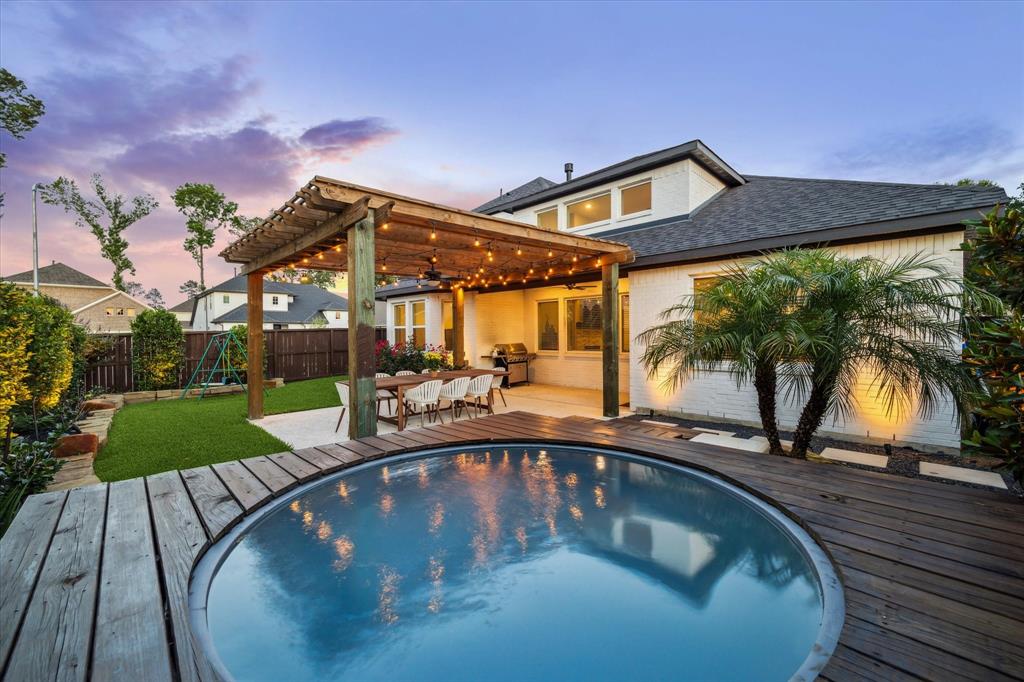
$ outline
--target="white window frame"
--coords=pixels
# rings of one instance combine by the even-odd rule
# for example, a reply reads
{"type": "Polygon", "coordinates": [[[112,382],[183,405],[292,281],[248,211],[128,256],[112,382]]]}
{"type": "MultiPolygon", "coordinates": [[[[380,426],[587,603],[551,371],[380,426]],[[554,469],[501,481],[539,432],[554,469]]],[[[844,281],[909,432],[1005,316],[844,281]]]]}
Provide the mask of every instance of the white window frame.
{"type": "Polygon", "coordinates": [[[279,296],[277,295],[272,295],[271,300],[271,304],[274,305],[278,305],[279,303],[279,296]]]}
{"type": "Polygon", "coordinates": [[[563,324],[565,331],[565,348],[567,353],[574,354],[585,354],[590,355],[603,352],[601,348],[593,349],[589,350],[585,349],[574,349],[570,347],[569,317],[568,313],[572,302],[582,300],[598,300],[603,309],[603,297],[599,294],[597,295],[577,296],[564,299],[563,314],[563,324]]]}
{"type": "Polygon", "coordinates": [[[408,339],[411,339],[415,346],[415,333],[417,329],[423,329],[423,347],[427,347],[427,312],[426,299],[417,299],[410,302],[408,317],[408,339]],[[419,325],[415,324],[415,307],[418,303],[423,305],[423,324],[419,325]]]}
{"type": "Polygon", "coordinates": [[[391,304],[391,318],[392,322],[391,343],[394,345],[405,342],[408,338],[409,316],[409,310],[408,301],[404,301],[391,304]],[[397,309],[402,307],[403,311],[404,322],[401,327],[404,338],[399,342],[398,335],[399,326],[397,322],[397,309]]]}
{"type": "Polygon", "coordinates": [[[614,210],[612,193],[612,189],[606,189],[587,196],[564,203],[565,217],[565,225],[567,231],[574,231],[588,229],[601,225],[610,224],[614,217],[614,210]],[[609,197],[609,218],[603,219],[575,226],[570,226],[570,206],[590,201],[606,195],[609,197]]]}
{"type": "Polygon", "coordinates": [[[617,188],[619,195],[618,199],[619,211],[619,219],[633,219],[637,217],[642,217],[653,213],[653,178],[647,178],[638,180],[620,186],[617,188]],[[623,200],[622,193],[627,190],[640,186],[648,183],[651,187],[651,206],[645,209],[631,213],[624,213],[622,209],[623,205],[623,200]]]}
{"type": "Polygon", "coordinates": [[[560,230],[560,215],[559,213],[560,205],[555,205],[542,209],[536,210],[534,222],[540,228],[540,215],[552,212],[555,212],[555,230],[560,230]]]}
{"type": "Polygon", "coordinates": [[[229,304],[230,302],[230,295],[228,294],[223,294],[222,297],[222,303],[225,304],[229,304]]]}

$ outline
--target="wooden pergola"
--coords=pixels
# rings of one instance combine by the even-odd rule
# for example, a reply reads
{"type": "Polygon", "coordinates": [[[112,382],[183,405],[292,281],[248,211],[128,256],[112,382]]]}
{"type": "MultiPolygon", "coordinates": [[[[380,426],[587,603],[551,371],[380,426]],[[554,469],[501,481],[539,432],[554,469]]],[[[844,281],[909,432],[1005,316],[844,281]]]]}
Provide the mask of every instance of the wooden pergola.
{"type": "MultiPolygon", "coordinates": [[[[509,285],[542,285],[545,280],[601,272],[603,310],[603,409],[606,416],[618,416],[618,292],[619,264],[633,261],[634,255],[627,245],[564,233],[510,220],[465,211],[317,175],[252,232],[228,246],[219,254],[228,262],[240,264],[242,273],[247,274],[249,367],[263,367],[263,276],[290,267],[347,272],[350,396],[350,437],[376,435],[376,392],[374,384],[374,327],[375,289],[378,275],[415,277],[438,283],[453,293],[453,355],[457,364],[465,363],[464,320],[464,295],[466,290],[491,290],[509,285]]],[[[251,419],[263,417],[262,372],[249,373],[248,412],[251,419]]]]}

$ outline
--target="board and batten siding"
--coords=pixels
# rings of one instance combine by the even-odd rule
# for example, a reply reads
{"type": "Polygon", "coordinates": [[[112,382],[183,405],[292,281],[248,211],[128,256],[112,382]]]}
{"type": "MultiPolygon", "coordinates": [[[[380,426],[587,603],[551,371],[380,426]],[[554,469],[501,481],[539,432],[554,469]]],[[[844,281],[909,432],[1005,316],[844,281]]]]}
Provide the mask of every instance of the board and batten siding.
{"type": "MultiPolygon", "coordinates": [[[[726,372],[711,372],[689,380],[676,392],[663,388],[659,379],[649,378],[640,361],[643,349],[634,341],[629,358],[629,386],[632,410],[648,410],[759,425],[755,393],[752,386],[738,387],[726,372]]],[[[884,406],[874,399],[870,389],[871,377],[866,374],[861,378],[856,391],[857,412],[848,420],[827,418],[819,431],[852,440],[914,445],[949,451],[958,450],[960,440],[959,423],[952,405],[948,402],[939,407],[930,419],[921,419],[915,411],[901,418],[886,414],[884,406]]],[[[716,261],[629,272],[631,290],[630,324],[634,334],[658,323],[658,313],[683,296],[693,294],[693,278],[721,273],[727,261],[716,261]]],[[[944,233],[877,241],[833,247],[838,252],[847,257],[871,256],[888,261],[919,252],[945,261],[949,270],[958,276],[962,275],[963,253],[957,250],[963,239],[963,230],[944,233]]],[[[780,392],[778,414],[780,425],[786,430],[794,427],[802,405],[787,404],[780,392]]]]}

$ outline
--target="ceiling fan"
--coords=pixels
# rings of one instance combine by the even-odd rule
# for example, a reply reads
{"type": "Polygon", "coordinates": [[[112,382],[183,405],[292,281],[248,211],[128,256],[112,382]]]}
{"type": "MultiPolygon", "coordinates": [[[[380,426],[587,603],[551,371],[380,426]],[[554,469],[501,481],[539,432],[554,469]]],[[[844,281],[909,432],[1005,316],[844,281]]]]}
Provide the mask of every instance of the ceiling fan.
{"type": "Polygon", "coordinates": [[[571,290],[580,290],[594,288],[594,285],[583,285],[576,283],[568,283],[563,285],[566,289],[571,290]]]}

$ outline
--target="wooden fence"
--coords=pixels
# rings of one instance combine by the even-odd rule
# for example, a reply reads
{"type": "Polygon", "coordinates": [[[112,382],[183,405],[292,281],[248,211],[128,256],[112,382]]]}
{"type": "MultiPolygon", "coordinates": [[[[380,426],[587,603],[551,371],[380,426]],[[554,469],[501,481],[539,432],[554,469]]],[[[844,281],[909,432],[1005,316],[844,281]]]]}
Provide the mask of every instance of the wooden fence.
{"type": "MultiPolygon", "coordinates": [[[[348,365],[348,329],[303,329],[299,330],[265,330],[264,335],[267,353],[267,377],[282,377],[287,382],[298,380],[347,374],[348,365]]],[[[135,390],[132,366],[132,338],[130,334],[109,334],[100,336],[111,341],[109,352],[91,363],[86,374],[86,388],[99,387],[118,393],[135,390]]],[[[179,387],[184,386],[198,365],[212,336],[218,332],[186,331],[184,335],[184,361],[179,374],[179,387]]],[[[212,350],[203,364],[205,369],[212,368],[217,356],[212,350]]],[[[377,340],[384,338],[385,331],[377,328],[377,340]]]]}

